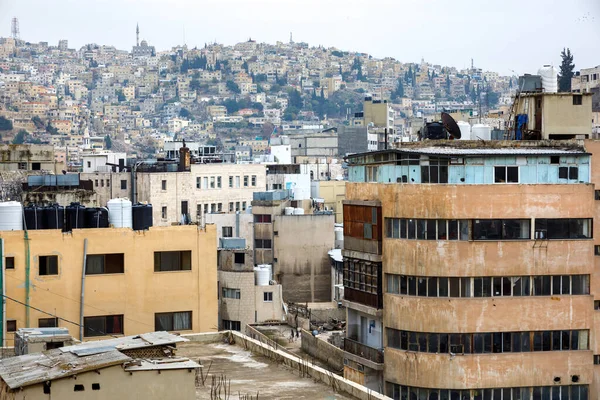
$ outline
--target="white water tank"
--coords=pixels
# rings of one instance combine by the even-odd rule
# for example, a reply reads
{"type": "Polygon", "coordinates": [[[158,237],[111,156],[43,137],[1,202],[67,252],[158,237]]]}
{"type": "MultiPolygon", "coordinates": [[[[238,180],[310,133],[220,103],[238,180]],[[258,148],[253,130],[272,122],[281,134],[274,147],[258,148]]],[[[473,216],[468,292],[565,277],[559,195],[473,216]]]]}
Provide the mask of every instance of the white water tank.
{"type": "Polygon", "coordinates": [[[335,241],[343,241],[344,239],[344,232],[343,227],[336,227],[334,228],[335,236],[335,241]]]}
{"type": "Polygon", "coordinates": [[[6,202],[0,202],[0,231],[23,230],[23,210],[22,206],[20,202],[12,201],[6,202]]]}
{"type": "Polygon", "coordinates": [[[294,207],[285,207],[284,212],[285,215],[293,215],[294,211],[294,207]]]}
{"type": "Polygon", "coordinates": [[[258,267],[263,268],[268,270],[269,275],[269,280],[272,280],[273,278],[272,269],[272,265],[270,264],[259,264],[258,267]]]}
{"type": "Polygon", "coordinates": [[[246,209],[246,214],[252,214],[252,206],[248,206],[246,209]]]}
{"type": "Polygon", "coordinates": [[[302,208],[295,208],[293,212],[293,215],[304,215],[304,209],[302,208]]]}
{"type": "Polygon", "coordinates": [[[107,204],[109,217],[109,222],[113,227],[118,228],[132,228],[132,203],[128,199],[120,198],[109,200],[107,204]]]}
{"type": "Polygon", "coordinates": [[[461,133],[461,137],[460,140],[471,140],[471,127],[469,123],[464,121],[458,121],[457,124],[461,133]]]}
{"type": "Polygon", "coordinates": [[[491,128],[489,125],[481,124],[474,124],[472,127],[471,132],[471,136],[472,140],[491,140],[491,128]]]}
{"type": "Polygon", "coordinates": [[[540,75],[542,80],[542,87],[545,93],[556,93],[558,90],[558,71],[554,66],[550,65],[545,65],[538,70],[538,75],[540,75]]]}
{"type": "Polygon", "coordinates": [[[255,276],[255,285],[258,286],[268,286],[269,284],[269,269],[261,266],[258,266],[254,268],[255,276]]]}

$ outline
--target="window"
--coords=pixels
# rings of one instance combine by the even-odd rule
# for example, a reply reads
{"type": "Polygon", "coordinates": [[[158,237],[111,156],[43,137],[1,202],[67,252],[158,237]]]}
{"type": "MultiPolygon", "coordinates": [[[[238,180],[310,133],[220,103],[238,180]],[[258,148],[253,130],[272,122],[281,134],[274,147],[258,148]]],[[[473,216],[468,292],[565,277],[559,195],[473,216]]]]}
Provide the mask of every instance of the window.
{"type": "Polygon", "coordinates": [[[240,211],[240,202],[236,202],[235,205],[235,210],[236,212],[240,211]]]}
{"type": "Polygon", "coordinates": [[[519,183],[519,166],[495,166],[494,169],[494,173],[495,183],[519,183]]]}
{"type": "Polygon", "coordinates": [[[216,177],[212,176],[210,178],[210,188],[213,189],[215,188],[215,178],[216,177]]]}
{"type": "Polygon", "coordinates": [[[58,275],[58,256],[54,255],[49,256],[39,256],[39,276],[52,275],[58,275]]]}
{"type": "Polygon", "coordinates": [[[99,186],[99,182],[98,179],[95,179],[95,187],[98,187],[99,186]]]}
{"type": "Polygon", "coordinates": [[[38,320],[38,327],[43,328],[59,327],[58,326],[58,318],[41,318],[39,319],[38,320]]]}
{"type": "Polygon", "coordinates": [[[393,399],[412,400],[424,400],[428,399],[443,400],[511,400],[555,400],[563,400],[567,399],[588,400],[589,385],[547,386],[504,388],[469,389],[465,390],[451,389],[437,389],[421,388],[401,385],[390,382],[386,382],[386,395],[393,399]]]}
{"type": "Polygon", "coordinates": [[[263,292],[264,302],[272,302],[273,300],[273,292],[263,292]]]}
{"type": "Polygon", "coordinates": [[[223,287],[222,290],[222,297],[224,298],[239,299],[241,298],[241,294],[240,289],[234,289],[223,287]]]}
{"type": "Polygon", "coordinates": [[[91,168],[91,161],[87,161],[87,167],[90,168],[91,168]]]}
{"type": "Polygon", "coordinates": [[[167,218],[167,206],[162,206],[161,211],[161,218],[164,220],[168,219],[167,218]]]}
{"type": "Polygon", "coordinates": [[[257,223],[271,223],[271,215],[269,214],[255,214],[254,217],[254,222],[257,223]]]}
{"type": "Polygon", "coordinates": [[[244,187],[248,187],[249,179],[249,177],[248,176],[244,176],[243,179],[243,183],[244,187]]]}
{"type": "Polygon", "coordinates": [[[574,166],[569,167],[563,166],[564,167],[559,167],[559,179],[577,180],[579,179],[578,168],[579,167],[572,167],[574,166]]]}
{"type": "Polygon", "coordinates": [[[257,183],[257,177],[256,175],[252,175],[251,178],[251,186],[256,187],[257,183]]]}
{"type": "Polygon", "coordinates": [[[423,220],[409,219],[385,218],[386,230],[386,238],[412,239],[427,240],[469,240],[469,220],[435,220],[431,219],[423,220]]]}
{"type": "Polygon", "coordinates": [[[154,252],[154,272],[172,271],[191,270],[191,251],[165,251],[161,252],[154,252]]]}
{"type": "Polygon", "coordinates": [[[5,269],[15,269],[15,258],[13,257],[5,257],[5,269]]]}
{"type": "Polygon", "coordinates": [[[121,253],[119,254],[88,255],[86,261],[86,274],[92,275],[95,274],[105,274],[124,273],[124,254],[121,253]]]}
{"type": "Polygon", "coordinates": [[[32,162],[32,170],[41,170],[41,163],[37,162],[32,162]]]}
{"type": "Polygon", "coordinates": [[[600,365],[600,355],[594,355],[593,358],[594,361],[594,365],[600,365]]]}
{"type": "Polygon", "coordinates": [[[102,316],[84,317],[84,337],[103,336],[114,334],[123,334],[124,330],[123,325],[123,315],[110,315],[106,316],[102,316]]]}
{"type": "Polygon", "coordinates": [[[240,187],[240,176],[235,176],[235,187],[238,188],[240,187]]]}
{"type": "Polygon", "coordinates": [[[234,210],[234,204],[233,202],[229,202],[229,212],[233,212],[234,210]]]}
{"type": "Polygon", "coordinates": [[[222,178],[221,176],[217,176],[217,188],[221,188],[222,186],[222,178]]]}
{"type": "Polygon", "coordinates": [[[592,238],[592,219],[535,219],[535,231],[545,231],[548,239],[587,239],[592,238]]]}
{"type": "Polygon", "coordinates": [[[223,226],[222,229],[222,237],[229,238],[229,237],[233,237],[233,227],[227,226],[223,226]]]}
{"type": "Polygon", "coordinates": [[[192,311],[186,311],[184,312],[178,312],[156,313],[155,316],[155,331],[169,331],[192,330],[192,311]]]}
{"type": "Polygon", "coordinates": [[[222,203],[217,203],[217,212],[220,212],[218,213],[222,212],[222,203]]]}
{"type": "Polygon", "coordinates": [[[448,166],[432,165],[427,166],[421,166],[421,183],[448,183],[448,166]]]}
{"type": "Polygon", "coordinates": [[[271,249],[272,247],[272,241],[269,239],[255,239],[255,248],[258,249],[271,249]]]}
{"type": "Polygon", "coordinates": [[[196,180],[196,187],[197,189],[201,189],[201,177],[197,177],[196,180]]]}
{"type": "Polygon", "coordinates": [[[229,176],[228,180],[229,182],[229,188],[233,188],[233,176],[229,176]]]}
{"type": "MultiPolygon", "coordinates": [[[[381,264],[355,259],[344,259],[344,286],[348,288],[374,294],[379,294],[380,290],[378,284],[381,274],[381,264]]],[[[409,283],[412,289],[416,292],[416,283],[414,280],[409,283]]],[[[406,292],[406,281],[402,283],[406,292]]],[[[401,284],[399,282],[395,284],[401,284]]]]}
{"type": "Polygon", "coordinates": [[[367,166],[366,169],[366,182],[375,182],[377,181],[378,167],[376,166],[367,166]]]}
{"type": "Polygon", "coordinates": [[[244,264],[245,262],[245,253],[234,253],[234,263],[239,264],[244,264]]]}
{"type": "Polygon", "coordinates": [[[208,189],[208,177],[203,177],[203,187],[204,189],[208,189]]]}
{"type": "Polygon", "coordinates": [[[223,320],[222,323],[223,326],[222,327],[223,330],[230,330],[241,331],[241,325],[240,321],[227,320],[223,320]]]}
{"type": "Polygon", "coordinates": [[[242,201],[242,211],[245,211],[247,207],[247,204],[245,200],[243,203],[242,201]]]}
{"type": "Polygon", "coordinates": [[[92,390],[100,390],[100,384],[98,383],[93,383],[92,386],[92,390]]]}
{"type": "Polygon", "coordinates": [[[18,165],[18,169],[21,170],[26,170],[27,168],[27,163],[25,162],[19,162],[18,165]]]}
{"type": "Polygon", "coordinates": [[[582,100],[583,96],[581,95],[573,95],[573,105],[582,105],[582,100]]]}
{"type": "Polygon", "coordinates": [[[127,180],[121,180],[120,183],[121,190],[126,190],[127,188],[127,180]]]}
{"type": "Polygon", "coordinates": [[[161,183],[161,189],[164,191],[168,190],[167,189],[167,182],[166,180],[162,180],[161,183]]]}
{"type": "Polygon", "coordinates": [[[15,332],[17,329],[17,321],[15,320],[6,320],[7,332],[15,332]]]}
{"type": "Polygon", "coordinates": [[[530,239],[530,220],[505,219],[507,220],[473,220],[473,240],[509,240],[530,239]]]}
{"type": "Polygon", "coordinates": [[[75,384],[74,387],[74,391],[78,392],[79,391],[83,391],[85,390],[84,385],[80,384],[75,384]]]}

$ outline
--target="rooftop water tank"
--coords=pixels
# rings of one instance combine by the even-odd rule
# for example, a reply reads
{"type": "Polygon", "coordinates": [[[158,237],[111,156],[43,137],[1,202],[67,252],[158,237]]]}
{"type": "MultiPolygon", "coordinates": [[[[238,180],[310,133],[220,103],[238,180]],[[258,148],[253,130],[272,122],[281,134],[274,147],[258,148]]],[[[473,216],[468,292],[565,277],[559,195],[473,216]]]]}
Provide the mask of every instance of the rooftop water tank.
{"type": "Polygon", "coordinates": [[[43,218],[43,207],[35,205],[30,205],[24,208],[25,226],[27,230],[31,230],[44,229],[43,218]]]}
{"type": "Polygon", "coordinates": [[[538,70],[538,75],[540,75],[542,80],[542,87],[544,92],[549,93],[556,93],[558,90],[558,72],[555,67],[549,65],[545,65],[538,70]]]}
{"type": "Polygon", "coordinates": [[[489,125],[481,124],[474,124],[472,127],[471,132],[471,136],[472,140],[491,140],[491,128],[489,125]]]}
{"type": "Polygon", "coordinates": [[[108,210],[105,208],[86,208],[84,215],[85,224],[85,228],[107,228],[109,224],[108,214],[108,210]]]}
{"type": "Polygon", "coordinates": [[[109,200],[107,204],[108,210],[109,221],[112,226],[116,228],[133,228],[132,215],[132,203],[128,199],[118,198],[109,200]]]}
{"type": "Polygon", "coordinates": [[[304,215],[304,209],[302,208],[295,208],[293,212],[293,215],[304,215]]]}
{"type": "Polygon", "coordinates": [[[152,211],[152,205],[138,203],[132,206],[132,211],[133,223],[132,225],[134,230],[138,231],[142,230],[146,230],[150,228],[153,224],[152,211]]]}
{"type": "Polygon", "coordinates": [[[84,228],[84,218],[85,206],[84,206],[77,202],[72,202],[65,210],[65,224],[64,228],[66,232],[72,231],[74,229],[79,229],[84,228]]]}
{"type": "Polygon", "coordinates": [[[294,213],[294,207],[285,207],[284,212],[285,215],[293,215],[294,213]]]}
{"type": "Polygon", "coordinates": [[[344,234],[343,227],[336,227],[334,228],[335,236],[335,240],[338,241],[343,241],[344,239],[344,234]]]}
{"type": "Polygon", "coordinates": [[[471,140],[471,127],[469,123],[464,121],[458,121],[457,124],[459,128],[461,133],[461,137],[460,140],[471,140]]]}
{"type": "Polygon", "coordinates": [[[0,231],[23,230],[23,209],[21,203],[14,201],[9,201],[7,202],[0,202],[0,231]]]}
{"type": "Polygon", "coordinates": [[[258,266],[254,268],[255,276],[255,285],[258,286],[268,286],[269,284],[269,269],[261,266],[258,266]]]}
{"type": "Polygon", "coordinates": [[[55,204],[44,207],[43,214],[43,224],[45,229],[63,229],[65,220],[65,208],[57,204],[55,204]]]}

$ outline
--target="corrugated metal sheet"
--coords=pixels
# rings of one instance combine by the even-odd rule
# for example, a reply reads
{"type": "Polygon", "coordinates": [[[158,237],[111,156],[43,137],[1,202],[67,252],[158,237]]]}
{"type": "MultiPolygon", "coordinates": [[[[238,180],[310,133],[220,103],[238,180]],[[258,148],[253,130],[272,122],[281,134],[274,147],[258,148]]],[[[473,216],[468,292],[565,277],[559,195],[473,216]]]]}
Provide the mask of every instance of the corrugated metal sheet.
{"type": "Polygon", "coordinates": [[[32,175],[28,176],[28,186],[79,186],[80,181],[79,174],[67,174],[65,175],[32,175]]]}
{"type": "Polygon", "coordinates": [[[125,366],[124,370],[130,372],[136,371],[159,370],[193,369],[200,368],[201,365],[189,359],[185,358],[181,358],[179,359],[166,359],[147,361],[149,360],[142,360],[125,366]]]}
{"type": "Polygon", "coordinates": [[[189,340],[167,332],[161,331],[159,332],[154,332],[105,340],[87,342],[76,345],[61,348],[60,350],[64,352],[71,352],[76,354],[81,352],[85,353],[88,349],[108,348],[121,350],[141,348],[162,345],[167,345],[184,342],[189,340]]]}

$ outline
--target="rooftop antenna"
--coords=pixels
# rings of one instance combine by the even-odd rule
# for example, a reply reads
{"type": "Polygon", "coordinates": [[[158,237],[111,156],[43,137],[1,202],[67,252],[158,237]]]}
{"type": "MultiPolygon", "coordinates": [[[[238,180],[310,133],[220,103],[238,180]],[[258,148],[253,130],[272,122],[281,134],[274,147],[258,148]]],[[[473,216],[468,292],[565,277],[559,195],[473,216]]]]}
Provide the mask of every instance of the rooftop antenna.
{"type": "Polygon", "coordinates": [[[475,69],[474,68],[474,65],[473,58],[471,58],[471,70],[475,69]]]}
{"type": "Polygon", "coordinates": [[[11,23],[11,35],[14,40],[15,38],[15,40],[20,38],[19,25],[18,19],[17,17],[13,17],[11,23]]]}
{"type": "Polygon", "coordinates": [[[136,24],[136,46],[139,46],[139,24],[140,23],[136,24]]]}
{"type": "Polygon", "coordinates": [[[290,43],[292,44],[293,43],[292,32],[290,32],[290,43]]]}

